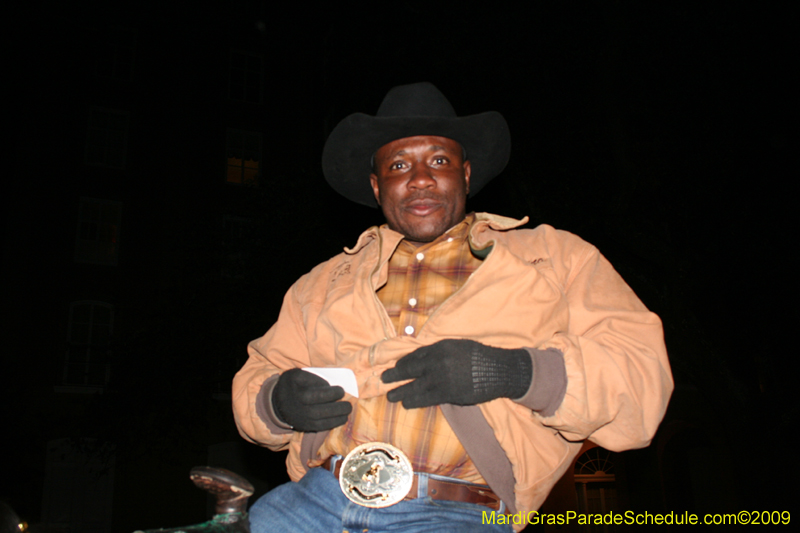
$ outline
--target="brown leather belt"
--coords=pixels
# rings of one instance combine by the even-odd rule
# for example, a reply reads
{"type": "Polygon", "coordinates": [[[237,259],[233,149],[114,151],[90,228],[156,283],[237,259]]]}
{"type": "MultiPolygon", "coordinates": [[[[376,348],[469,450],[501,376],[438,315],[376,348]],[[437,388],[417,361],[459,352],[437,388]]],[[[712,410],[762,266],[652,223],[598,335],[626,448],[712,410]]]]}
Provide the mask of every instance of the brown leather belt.
{"type": "MultiPolygon", "coordinates": [[[[484,505],[498,512],[501,507],[501,500],[488,486],[463,482],[449,482],[428,476],[428,485],[427,496],[435,500],[441,500],[456,501],[484,505]]],[[[419,475],[415,472],[412,486],[408,494],[404,499],[409,500],[418,498],[418,489],[419,475]]],[[[338,461],[332,471],[331,468],[331,458],[327,458],[321,467],[330,470],[338,480],[343,461],[338,461]]]]}

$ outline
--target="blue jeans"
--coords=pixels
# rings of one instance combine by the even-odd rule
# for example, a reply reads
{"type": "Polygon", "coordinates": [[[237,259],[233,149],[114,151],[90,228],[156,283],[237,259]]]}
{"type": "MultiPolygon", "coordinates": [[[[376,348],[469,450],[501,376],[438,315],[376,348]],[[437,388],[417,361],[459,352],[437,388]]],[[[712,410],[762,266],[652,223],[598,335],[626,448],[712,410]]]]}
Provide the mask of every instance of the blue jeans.
{"type": "Polygon", "coordinates": [[[421,498],[406,500],[386,508],[374,509],[361,506],[348,500],[341,491],[338,481],[331,472],[322,468],[313,468],[298,482],[292,482],[279,486],[263,496],[252,505],[249,512],[252,533],[290,532],[307,533],[373,533],[392,532],[427,533],[452,532],[509,533],[513,531],[510,525],[484,524],[484,515],[491,517],[491,509],[481,505],[421,498]]]}

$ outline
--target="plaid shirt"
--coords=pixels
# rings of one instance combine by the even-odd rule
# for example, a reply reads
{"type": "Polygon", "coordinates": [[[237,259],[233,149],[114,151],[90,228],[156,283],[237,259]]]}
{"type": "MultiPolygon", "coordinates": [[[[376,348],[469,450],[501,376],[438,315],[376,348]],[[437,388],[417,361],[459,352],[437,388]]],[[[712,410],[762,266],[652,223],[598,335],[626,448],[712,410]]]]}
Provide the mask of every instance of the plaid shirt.
{"type": "MultiPolygon", "coordinates": [[[[399,403],[389,403],[385,395],[357,402],[347,424],[332,430],[319,450],[320,458],[335,454],[345,455],[359,444],[375,441],[391,443],[404,451],[409,458],[415,470],[453,477],[475,483],[485,483],[450,427],[438,406],[407,410],[399,403]]],[[[376,292],[399,334],[415,336],[438,306],[459,289],[483,261],[472,254],[468,240],[469,230],[475,215],[470,213],[466,219],[432,242],[417,247],[406,240],[401,241],[390,259],[387,283],[376,292]]]]}

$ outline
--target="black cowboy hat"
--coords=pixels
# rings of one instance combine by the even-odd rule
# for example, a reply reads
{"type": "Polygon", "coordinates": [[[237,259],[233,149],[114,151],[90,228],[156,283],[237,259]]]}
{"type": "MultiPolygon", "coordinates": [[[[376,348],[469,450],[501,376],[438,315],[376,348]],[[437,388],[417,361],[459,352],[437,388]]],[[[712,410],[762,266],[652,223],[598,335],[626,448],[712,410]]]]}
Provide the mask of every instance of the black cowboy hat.
{"type": "Polygon", "coordinates": [[[507,123],[500,113],[493,111],[458,118],[453,107],[443,94],[429,82],[393,87],[387,94],[374,117],[363,113],[354,113],[343,119],[330,134],[323,149],[322,166],[326,180],[338,192],[354,202],[373,207],[377,206],[369,180],[371,172],[371,158],[380,147],[397,139],[421,135],[441,136],[460,142],[471,164],[470,197],[504,169],[510,156],[510,136],[507,123]]]}

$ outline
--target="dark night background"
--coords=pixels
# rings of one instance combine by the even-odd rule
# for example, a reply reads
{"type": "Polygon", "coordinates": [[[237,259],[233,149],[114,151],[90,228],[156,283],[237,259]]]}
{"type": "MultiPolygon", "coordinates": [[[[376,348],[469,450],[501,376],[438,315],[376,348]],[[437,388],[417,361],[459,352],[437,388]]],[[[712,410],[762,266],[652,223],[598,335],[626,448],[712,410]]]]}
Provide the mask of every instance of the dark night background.
{"type": "Polygon", "coordinates": [[[262,491],[284,479],[284,456],[247,444],[237,436],[230,412],[230,379],[246,358],[245,345],[273,324],[287,287],[316,264],[340,252],[382,216],[339,197],[323,180],[319,161],[326,136],[339,120],[355,110],[373,114],[389,87],[428,79],[448,96],[460,116],[497,109],[512,129],[512,155],[507,169],[470,202],[467,209],[523,217],[576,233],[599,248],[663,323],[677,388],[664,425],[677,435],[671,447],[624,453],[630,496],[620,496],[621,511],[727,512],[796,510],[794,443],[798,414],[794,358],[787,339],[797,317],[792,261],[794,233],[789,155],[797,156],[795,20],[778,2],[530,2],[518,9],[497,2],[405,1],[354,11],[335,4],[316,9],[238,0],[217,8],[136,4],[57,7],[34,3],[7,18],[15,46],[7,51],[16,166],[4,184],[2,413],[6,448],[0,495],[39,531],[128,531],[203,521],[207,501],[187,480],[190,467],[215,460],[245,472],[262,491]],[[227,162],[254,153],[259,173],[252,183],[231,183],[227,162]],[[257,140],[255,149],[235,144],[239,130],[257,140]],[[94,329],[89,342],[75,341],[86,323],[94,329]],[[88,321],[79,318],[81,308],[95,313],[88,321]]]}

